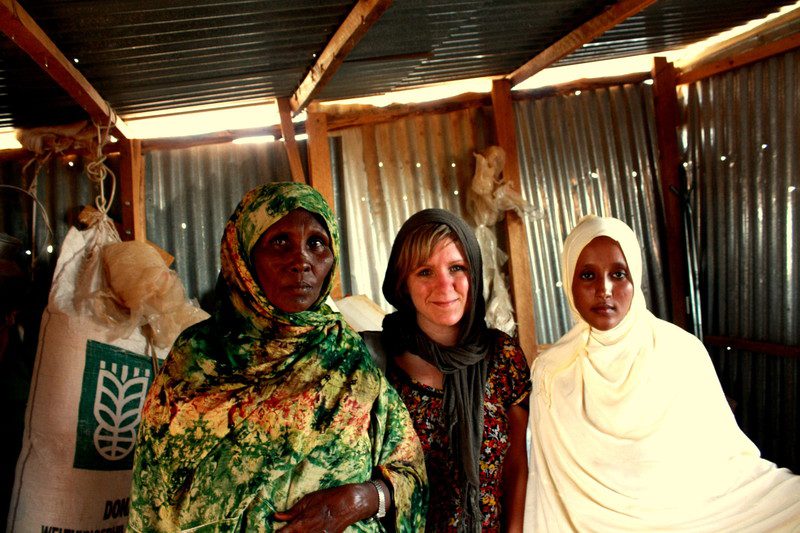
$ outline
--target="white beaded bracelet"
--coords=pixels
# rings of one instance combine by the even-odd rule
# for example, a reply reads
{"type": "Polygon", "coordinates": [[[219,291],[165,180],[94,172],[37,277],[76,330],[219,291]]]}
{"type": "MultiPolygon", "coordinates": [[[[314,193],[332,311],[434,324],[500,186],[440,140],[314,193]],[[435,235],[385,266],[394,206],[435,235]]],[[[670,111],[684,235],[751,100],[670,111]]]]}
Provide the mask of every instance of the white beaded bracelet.
{"type": "Polygon", "coordinates": [[[368,481],[374,486],[377,492],[378,496],[378,509],[376,514],[376,518],[381,519],[386,516],[386,498],[383,489],[378,481],[374,480],[368,481]]]}

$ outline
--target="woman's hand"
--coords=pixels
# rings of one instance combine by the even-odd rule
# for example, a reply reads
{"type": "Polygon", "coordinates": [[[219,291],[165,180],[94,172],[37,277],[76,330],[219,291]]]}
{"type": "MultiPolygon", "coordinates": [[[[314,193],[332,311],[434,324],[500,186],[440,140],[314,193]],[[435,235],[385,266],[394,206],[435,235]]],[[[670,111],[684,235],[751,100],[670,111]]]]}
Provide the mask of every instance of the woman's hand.
{"type": "Polygon", "coordinates": [[[375,487],[369,482],[359,484],[349,484],[317,491],[306,495],[287,511],[275,513],[274,518],[279,521],[286,522],[286,526],[280,529],[280,533],[339,533],[355,522],[366,519],[376,514],[378,507],[378,496],[375,487]]]}

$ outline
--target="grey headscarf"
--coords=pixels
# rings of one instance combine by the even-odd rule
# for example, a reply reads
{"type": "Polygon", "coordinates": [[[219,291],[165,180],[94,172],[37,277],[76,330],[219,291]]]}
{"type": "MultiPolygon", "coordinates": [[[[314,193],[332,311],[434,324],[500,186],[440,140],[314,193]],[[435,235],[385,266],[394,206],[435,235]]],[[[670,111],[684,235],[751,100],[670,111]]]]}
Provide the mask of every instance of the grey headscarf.
{"type": "Polygon", "coordinates": [[[473,231],[461,218],[441,209],[426,209],[415,214],[404,223],[394,241],[383,285],[384,296],[398,311],[385,317],[383,324],[384,345],[395,350],[394,355],[407,351],[418,355],[438,368],[444,375],[444,404],[451,450],[461,471],[458,478],[464,480],[463,505],[465,516],[459,531],[481,532],[482,517],[480,505],[480,452],[483,435],[483,395],[487,374],[488,330],[485,323],[485,302],[483,297],[482,260],[479,245],[473,231]],[[421,226],[445,224],[453,230],[464,250],[469,266],[470,285],[469,302],[461,322],[460,336],[455,346],[443,346],[431,340],[417,325],[415,308],[408,293],[404,290],[405,280],[398,280],[398,258],[409,237],[421,226]]]}

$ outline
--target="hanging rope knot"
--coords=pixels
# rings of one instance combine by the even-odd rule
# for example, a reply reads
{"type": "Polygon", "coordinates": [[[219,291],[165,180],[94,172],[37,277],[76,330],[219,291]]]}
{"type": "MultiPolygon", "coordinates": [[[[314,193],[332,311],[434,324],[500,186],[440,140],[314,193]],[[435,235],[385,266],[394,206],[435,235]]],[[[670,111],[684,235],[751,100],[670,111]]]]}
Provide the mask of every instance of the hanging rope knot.
{"type": "Polygon", "coordinates": [[[115,194],[115,190],[116,182],[114,173],[106,164],[106,157],[103,152],[104,148],[110,139],[110,132],[115,119],[110,116],[108,124],[104,127],[95,122],[96,138],[94,158],[85,165],[87,176],[91,181],[98,183],[100,189],[99,193],[95,198],[95,205],[99,211],[105,215],[110,210],[115,194]],[[111,191],[108,199],[106,199],[105,190],[105,178],[110,175],[111,177],[111,191]]]}
{"type": "Polygon", "coordinates": [[[108,167],[105,164],[106,156],[102,156],[101,158],[91,161],[86,164],[86,170],[88,178],[92,181],[98,183],[102,182],[105,178],[109,171],[108,167]]]}

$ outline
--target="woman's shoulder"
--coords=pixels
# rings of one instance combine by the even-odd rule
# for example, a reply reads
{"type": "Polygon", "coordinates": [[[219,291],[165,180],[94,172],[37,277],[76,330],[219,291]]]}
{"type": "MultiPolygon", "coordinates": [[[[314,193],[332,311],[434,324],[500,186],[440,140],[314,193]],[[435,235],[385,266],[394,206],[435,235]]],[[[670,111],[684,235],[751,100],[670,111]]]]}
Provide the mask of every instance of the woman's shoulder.
{"type": "Polygon", "coordinates": [[[527,367],[527,362],[518,338],[496,329],[489,329],[488,334],[490,347],[487,356],[490,360],[500,363],[504,362],[514,364],[522,364],[527,367]]]}
{"type": "Polygon", "coordinates": [[[697,346],[703,346],[699,338],[687,331],[671,322],[655,317],[654,316],[653,325],[654,330],[657,337],[664,337],[679,342],[697,346]]]}
{"type": "Polygon", "coordinates": [[[657,318],[654,322],[654,346],[659,354],[669,361],[670,365],[681,368],[685,372],[691,371],[695,373],[701,368],[713,369],[713,365],[706,347],[698,337],[676,325],[657,318]]]}
{"type": "Polygon", "coordinates": [[[174,342],[172,347],[171,352],[180,352],[201,358],[218,356],[222,350],[225,342],[226,336],[218,332],[214,326],[214,319],[208,319],[199,323],[193,325],[181,332],[174,342]]]}
{"type": "Polygon", "coordinates": [[[538,354],[534,360],[534,367],[540,367],[549,362],[554,361],[560,361],[566,358],[571,358],[578,347],[586,343],[588,336],[588,329],[581,325],[577,324],[572,327],[556,341],[538,354]]]}
{"type": "Polygon", "coordinates": [[[218,337],[215,335],[211,335],[210,330],[213,322],[213,318],[209,318],[198,323],[194,324],[181,332],[173,343],[173,346],[183,345],[190,342],[202,339],[212,339],[218,337]]]}
{"type": "Polygon", "coordinates": [[[379,369],[385,373],[387,368],[388,355],[383,343],[382,332],[377,330],[367,330],[358,333],[366,346],[368,351],[371,356],[372,360],[379,369]]]}
{"type": "Polygon", "coordinates": [[[704,344],[698,337],[678,326],[670,322],[656,318],[653,321],[653,344],[659,353],[668,353],[672,361],[686,363],[699,360],[705,361],[709,356],[704,344]]]}
{"type": "Polygon", "coordinates": [[[526,397],[530,389],[530,369],[526,358],[517,338],[498,330],[490,329],[489,333],[490,337],[489,364],[489,381],[496,385],[501,383],[500,389],[505,390],[504,395],[510,394],[511,403],[517,403],[526,397]]]}
{"type": "Polygon", "coordinates": [[[218,352],[218,346],[221,342],[220,338],[209,331],[210,320],[205,320],[188,328],[179,334],[172,346],[164,365],[169,374],[178,375],[188,372],[190,367],[197,366],[197,360],[207,358],[208,354],[218,352]]]}

